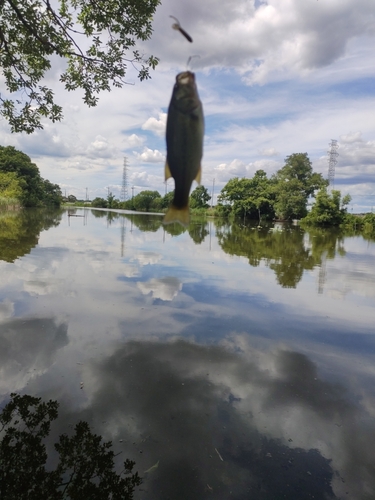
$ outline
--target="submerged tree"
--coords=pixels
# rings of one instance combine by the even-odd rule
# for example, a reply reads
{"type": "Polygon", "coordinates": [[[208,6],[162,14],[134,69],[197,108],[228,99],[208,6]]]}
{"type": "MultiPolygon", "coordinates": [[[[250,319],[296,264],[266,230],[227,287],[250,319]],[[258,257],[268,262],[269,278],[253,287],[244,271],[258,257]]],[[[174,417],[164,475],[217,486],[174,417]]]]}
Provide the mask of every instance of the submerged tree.
{"type": "Polygon", "coordinates": [[[275,185],[275,202],[274,207],[277,217],[281,219],[299,219],[303,217],[307,214],[307,202],[309,197],[313,195],[315,191],[327,185],[327,181],[319,173],[313,172],[311,161],[309,159],[307,153],[299,153],[290,155],[286,158],[284,167],[277,171],[273,178],[275,185]]]}
{"type": "Polygon", "coordinates": [[[273,204],[274,194],[273,182],[267,178],[267,173],[263,170],[257,170],[252,178],[244,178],[240,179],[236,177],[229,180],[222,190],[218,198],[219,204],[219,213],[225,214],[228,210],[228,204],[230,207],[230,211],[234,216],[241,217],[248,217],[252,219],[259,219],[263,216],[265,218],[272,218],[274,214],[273,204]]]}
{"type": "Polygon", "coordinates": [[[131,500],[136,486],[142,484],[138,473],[132,473],[135,463],[129,460],[125,460],[122,473],[118,474],[114,471],[114,454],[111,442],[102,442],[102,438],[92,433],[87,422],[81,421],[76,425],[72,436],[61,435],[54,447],[60,457],[55,470],[47,470],[46,465],[48,456],[45,441],[50,432],[51,424],[58,417],[58,403],[54,401],[42,402],[40,398],[25,395],[11,394],[11,399],[0,415],[0,499],[5,500],[21,500],[25,498],[32,500],[88,499],[93,500],[111,499],[115,500],[131,500]]]}
{"type": "Polygon", "coordinates": [[[64,70],[60,76],[60,80],[68,91],[82,89],[84,93],[84,102],[89,106],[96,106],[98,99],[97,95],[104,90],[109,91],[111,86],[122,87],[129,63],[137,68],[138,76],[141,81],[150,77],[149,68],[155,68],[159,60],[152,56],[145,58],[136,48],[136,42],[148,40],[152,34],[151,20],[156,8],[160,0],[95,0],[57,0],[53,2],[46,0],[2,0],[0,12],[0,65],[8,95],[1,93],[0,98],[0,113],[9,122],[12,132],[22,132],[31,133],[37,129],[43,128],[41,120],[46,117],[54,122],[62,119],[62,107],[55,102],[53,91],[42,83],[56,56],[65,60],[64,70]]]}
{"type": "Polygon", "coordinates": [[[311,210],[303,220],[305,223],[318,226],[331,225],[339,225],[344,222],[347,211],[347,205],[350,203],[351,199],[350,195],[345,195],[341,200],[341,192],[337,190],[333,190],[330,194],[326,188],[322,188],[318,193],[314,204],[311,210]]]}

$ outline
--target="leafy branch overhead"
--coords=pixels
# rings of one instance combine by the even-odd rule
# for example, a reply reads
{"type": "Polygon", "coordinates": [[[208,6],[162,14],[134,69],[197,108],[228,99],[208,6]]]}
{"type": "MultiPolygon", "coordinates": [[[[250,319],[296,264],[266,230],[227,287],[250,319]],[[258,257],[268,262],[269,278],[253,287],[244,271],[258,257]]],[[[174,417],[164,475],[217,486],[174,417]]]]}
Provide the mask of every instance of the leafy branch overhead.
{"type": "Polygon", "coordinates": [[[54,122],[62,119],[62,107],[55,102],[52,90],[41,83],[54,63],[58,63],[57,56],[65,60],[65,69],[58,77],[68,91],[79,89],[84,91],[84,102],[89,106],[95,106],[98,101],[98,94],[104,90],[110,91],[111,86],[121,87],[126,83],[125,76],[129,64],[136,67],[140,81],[150,78],[149,70],[155,68],[159,59],[153,56],[145,57],[136,49],[136,42],[148,40],[152,33],[152,16],[161,0],[57,0],[51,4],[50,0],[1,0],[0,5],[0,64],[7,92],[0,91],[0,112],[9,122],[12,132],[23,132],[30,133],[43,127],[41,122],[42,118],[48,118],[54,122]],[[15,93],[14,99],[9,97],[15,93]]]}

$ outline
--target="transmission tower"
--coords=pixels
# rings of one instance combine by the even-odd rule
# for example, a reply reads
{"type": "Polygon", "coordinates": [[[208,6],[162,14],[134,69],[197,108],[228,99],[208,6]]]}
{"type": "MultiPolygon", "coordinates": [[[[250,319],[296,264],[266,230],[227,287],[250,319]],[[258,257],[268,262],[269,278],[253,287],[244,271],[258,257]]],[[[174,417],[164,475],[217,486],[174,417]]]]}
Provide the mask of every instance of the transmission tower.
{"type": "Polygon", "coordinates": [[[121,201],[126,201],[128,196],[128,166],[127,159],[128,158],[124,157],[123,168],[122,186],[121,193],[121,201]]]}
{"type": "Polygon", "coordinates": [[[329,185],[333,190],[334,185],[335,167],[337,163],[337,158],[339,154],[337,150],[339,146],[337,140],[331,140],[330,145],[329,143],[330,149],[328,152],[329,157],[328,158],[328,164],[329,162],[328,171],[328,179],[329,185]]]}

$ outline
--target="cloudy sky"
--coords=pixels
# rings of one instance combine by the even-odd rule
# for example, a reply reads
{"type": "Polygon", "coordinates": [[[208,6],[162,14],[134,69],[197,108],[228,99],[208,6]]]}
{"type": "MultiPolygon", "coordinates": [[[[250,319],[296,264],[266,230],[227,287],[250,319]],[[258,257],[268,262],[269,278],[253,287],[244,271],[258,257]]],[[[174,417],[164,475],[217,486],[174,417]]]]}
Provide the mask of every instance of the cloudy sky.
{"type": "MultiPolygon", "coordinates": [[[[230,178],[236,176],[252,176],[260,167],[270,175],[283,166],[285,157],[294,153],[307,152],[315,170],[327,177],[329,144],[332,138],[339,141],[339,154],[334,186],[353,198],[350,208],[354,212],[375,209],[375,54],[374,50],[375,16],[373,0],[228,0],[182,1],[164,0],[154,16],[154,33],[151,40],[139,48],[146,54],[158,56],[161,61],[150,81],[139,83],[134,72],[129,69],[128,82],[135,83],[102,95],[97,108],[85,108],[81,92],[67,93],[57,82],[59,72],[51,72],[48,84],[54,88],[58,102],[64,106],[64,121],[57,124],[47,123],[44,129],[29,136],[11,134],[7,124],[0,120],[0,144],[13,146],[27,153],[40,168],[42,176],[60,185],[65,192],[85,199],[87,187],[89,197],[106,196],[109,189],[120,198],[124,156],[128,161],[128,195],[147,189],[155,189],[165,194],[164,171],[166,114],[176,74],[186,69],[189,56],[196,56],[188,67],[195,72],[206,121],[202,182],[211,192],[214,181],[216,195],[230,178]],[[177,31],[170,29],[175,15],[194,40],[191,45],[177,31]]],[[[173,189],[173,181],[169,180],[167,190],[173,189]]]]}

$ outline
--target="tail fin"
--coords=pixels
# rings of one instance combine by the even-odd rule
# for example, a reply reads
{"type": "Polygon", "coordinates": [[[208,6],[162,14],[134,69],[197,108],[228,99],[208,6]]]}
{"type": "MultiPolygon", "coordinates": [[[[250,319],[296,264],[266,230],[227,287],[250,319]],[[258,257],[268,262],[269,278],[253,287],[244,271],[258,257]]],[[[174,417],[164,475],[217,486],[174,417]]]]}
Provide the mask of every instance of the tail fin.
{"type": "Polygon", "coordinates": [[[169,224],[175,222],[177,222],[186,227],[189,225],[190,219],[189,209],[188,205],[180,209],[176,207],[172,204],[165,215],[163,220],[163,224],[169,224]]]}

